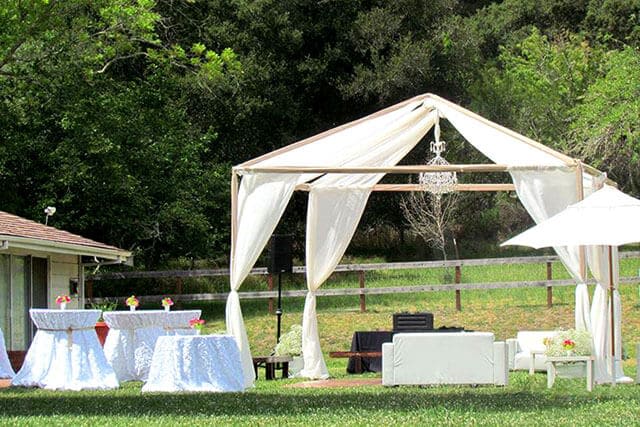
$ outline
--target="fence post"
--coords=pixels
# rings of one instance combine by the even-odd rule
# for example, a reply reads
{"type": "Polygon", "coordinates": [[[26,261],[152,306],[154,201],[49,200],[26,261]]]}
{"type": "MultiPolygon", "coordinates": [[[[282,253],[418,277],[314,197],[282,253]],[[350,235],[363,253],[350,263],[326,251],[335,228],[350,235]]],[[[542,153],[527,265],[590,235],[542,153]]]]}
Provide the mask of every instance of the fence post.
{"type": "MultiPolygon", "coordinates": [[[[553,295],[552,286],[548,285],[547,288],[547,308],[551,308],[553,304],[553,295]]],[[[552,280],[553,276],[552,271],[552,263],[551,261],[547,261],[546,266],[547,280],[552,280]]]]}
{"type": "MultiPolygon", "coordinates": [[[[365,272],[363,271],[358,271],[359,283],[359,287],[362,289],[366,288],[365,287],[365,272]]],[[[366,312],[366,303],[365,294],[361,293],[359,297],[360,297],[360,312],[362,313],[366,312]]]]}
{"type": "MultiPolygon", "coordinates": [[[[271,297],[268,300],[268,310],[269,314],[274,314],[274,299],[275,298],[271,297]]],[[[274,287],[273,280],[273,276],[272,274],[268,274],[267,278],[268,290],[271,291],[273,290],[273,285],[274,287]]]]}
{"type": "MultiPolygon", "coordinates": [[[[460,289],[456,289],[455,293],[456,301],[456,311],[461,311],[461,293],[460,289]]],[[[461,266],[456,264],[455,269],[455,283],[460,285],[461,281],[461,266]]]]}

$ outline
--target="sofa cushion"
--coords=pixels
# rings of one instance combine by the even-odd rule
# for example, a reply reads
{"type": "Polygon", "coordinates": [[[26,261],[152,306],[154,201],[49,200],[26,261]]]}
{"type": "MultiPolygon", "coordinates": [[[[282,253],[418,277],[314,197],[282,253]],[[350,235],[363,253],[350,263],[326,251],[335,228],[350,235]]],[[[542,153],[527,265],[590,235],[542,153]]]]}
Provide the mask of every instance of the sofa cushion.
{"type": "Polygon", "coordinates": [[[394,335],[393,367],[395,384],[486,384],[494,382],[494,337],[493,333],[477,332],[460,332],[456,333],[402,333],[394,335]]]}
{"type": "Polygon", "coordinates": [[[532,351],[545,351],[544,339],[548,337],[553,337],[558,333],[555,331],[521,331],[517,333],[517,340],[519,348],[517,352],[522,352],[528,354],[532,351]]]}

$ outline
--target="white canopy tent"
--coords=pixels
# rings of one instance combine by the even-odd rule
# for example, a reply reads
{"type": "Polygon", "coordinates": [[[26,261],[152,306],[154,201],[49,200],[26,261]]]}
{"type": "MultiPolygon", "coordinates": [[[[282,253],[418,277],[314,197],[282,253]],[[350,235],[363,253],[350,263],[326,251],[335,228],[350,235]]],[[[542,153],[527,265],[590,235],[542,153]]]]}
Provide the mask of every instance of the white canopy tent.
{"type": "MultiPolygon", "coordinates": [[[[457,191],[486,191],[515,190],[523,204],[537,223],[554,215],[591,192],[594,184],[603,173],[593,168],[479,116],[457,105],[431,94],[424,94],[408,100],[363,118],[285,147],[234,167],[232,171],[232,213],[231,290],[227,303],[226,316],[228,332],[236,337],[242,355],[247,387],[254,382],[250,349],[244,325],[237,291],[253,266],[276,227],[294,190],[309,190],[306,239],[307,293],[303,317],[303,345],[304,367],[302,375],[311,378],[327,378],[328,373],[320,347],[316,316],[316,291],[331,273],[343,255],[355,231],[371,191],[414,191],[417,186],[377,184],[386,173],[407,173],[453,171],[460,173],[473,172],[509,172],[514,184],[459,184],[457,191]],[[496,164],[431,166],[395,166],[418,143],[440,118],[446,118],[465,139],[496,164]],[[242,177],[238,188],[238,176],[242,177]]],[[[557,251],[566,267],[579,284],[576,290],[576,327],[590,328],[588,291],[585,283],[585,254],[577,247],[557,247],[557,251]]]]}

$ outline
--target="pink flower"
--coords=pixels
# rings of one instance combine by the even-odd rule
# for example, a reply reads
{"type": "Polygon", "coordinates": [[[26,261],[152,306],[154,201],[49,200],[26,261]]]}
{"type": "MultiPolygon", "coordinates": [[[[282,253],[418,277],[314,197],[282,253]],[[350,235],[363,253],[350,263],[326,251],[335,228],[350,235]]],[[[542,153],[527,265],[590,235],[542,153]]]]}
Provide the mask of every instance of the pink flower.
{"type": "Polygon", "coordinates": [[[206,323],[204,319],[201,319],[195,318],[190,320],[189,321],[189,325],[191,328],[198,329],[198,330],[202,329],[205,323],[206,323]]]}
{"type": "Polygon", "coordinates": [[[575,347],[575,343],[574,341],[570,339],[565,339],[562,344],[564,349],[567,350],[571,350],[575,347]]]}
{"type": "Polygon", "coordinates": [[[63,296],[57,296],[56,300],[55,301],[57,304],[68,303],[72,300],[71,299],[70,297],[66,295],[61,295],[63,296]]]}
{"type": "Polygon", "coordinates": [[[165,297],[167,298],[162,299],[162,306],[164,306],[165,307],[174,305],[174,304],[173,300],[169,297],[165,297]]]}

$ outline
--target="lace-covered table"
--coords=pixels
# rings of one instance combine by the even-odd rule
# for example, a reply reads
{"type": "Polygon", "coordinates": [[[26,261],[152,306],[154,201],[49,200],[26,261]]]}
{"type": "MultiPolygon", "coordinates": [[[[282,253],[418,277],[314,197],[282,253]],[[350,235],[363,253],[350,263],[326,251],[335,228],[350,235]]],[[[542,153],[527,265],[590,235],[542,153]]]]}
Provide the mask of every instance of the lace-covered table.
{"type": "Polygon", "coordinates": [[[10,364],[6,350],[4,338],[3,334],[0,328],[0,379],[13,378],[15,374],[10,364]]]}
{"type": "Polygon", "coordinates": [[[12,385],[21,386],[35,386],[47,389],[66,390],[101,389],[113,389],[119,386],[115,373],[107,361],[95,331],[95,324],[100,315],[100,310],[62,310],[30,309],[30,316],[38,330],[26,355],[23,366],[13,379],[12,385]]]}
{"type": "Polygon", "coordinates": [[[195,333],[189,326],[189,320],[196,318],[200,318],[201,310],[168,311],[160,310],[137,310],[135,311],[120,311],[104,312],[103,317],[110,329],[105,342],[104,349],[107,360],[111,363],[119,381],[147,380],[155,345],[158,338],[164,335],[191,335],[195,333]]]}
{"type": "Polygon", "coordinates": [[[201,392],[238,392],[244,390],[244,379],[239,351],[235,339],[228,335],[205,335],[201,336],[162,336],[157,340],[150,369],[148,381],[142,388],[142,392],[176,392],[180,391],[201,392]]]}

